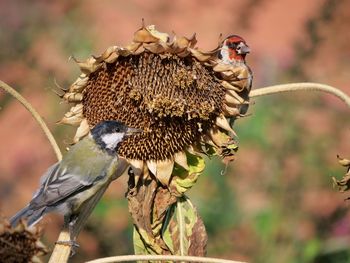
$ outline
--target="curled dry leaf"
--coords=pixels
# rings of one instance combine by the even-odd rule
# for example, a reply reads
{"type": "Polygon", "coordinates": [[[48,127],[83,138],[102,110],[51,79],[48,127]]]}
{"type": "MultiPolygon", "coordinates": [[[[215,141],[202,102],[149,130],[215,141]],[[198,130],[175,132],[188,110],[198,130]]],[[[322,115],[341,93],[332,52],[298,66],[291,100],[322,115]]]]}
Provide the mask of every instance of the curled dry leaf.
{"type": "Polygon", "coordinates": [[[132,176],[129,180],[129,190],[127,195],[129,206],[129,212],[131,213],[134,223],[134,248],[136,254],[168,254],[170,253],[163,240],[161,234],[161,230],[166,211],[170,205],[176,202],[176,197],[172,195],[168,190],[164,188],[152,177],[142,178],[139,180],[137,185],[135,185],[132,176]]]}

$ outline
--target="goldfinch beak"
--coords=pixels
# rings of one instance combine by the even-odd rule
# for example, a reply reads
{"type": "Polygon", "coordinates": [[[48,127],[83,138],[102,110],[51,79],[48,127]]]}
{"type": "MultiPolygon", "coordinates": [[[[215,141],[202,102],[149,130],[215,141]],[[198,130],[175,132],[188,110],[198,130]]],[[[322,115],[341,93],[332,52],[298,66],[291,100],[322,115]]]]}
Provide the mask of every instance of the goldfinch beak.
{"type": "Polygon", "coordinates": [[[250,51],[249,45],[248,47],[245,43],[241,42],[237,47],[238,47],[237,49],[237,53],[243,55],[243,54],[247,54],[251,52],[250,51]]]}

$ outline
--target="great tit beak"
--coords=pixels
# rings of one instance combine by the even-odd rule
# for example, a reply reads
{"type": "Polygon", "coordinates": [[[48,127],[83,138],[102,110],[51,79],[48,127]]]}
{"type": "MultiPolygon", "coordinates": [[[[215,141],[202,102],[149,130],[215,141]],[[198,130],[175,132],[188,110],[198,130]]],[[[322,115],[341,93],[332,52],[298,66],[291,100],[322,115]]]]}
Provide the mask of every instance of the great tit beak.
{"type": "Polygon", "coordinates": [[[128,127],[126,133],[127,137],[128,136],[132,135],[136,133],[140,133],[144,131],[141,129],[134,128],[128,127]]]}
{"type": "Polygon", "coordinates": [[[237,54],[242,54],[242,55],[250,53],[250,49],[249,46],[247,46],[244,42],[240,42],[239,45],[238,44],[236,51],[237,49],[237,54]]]}

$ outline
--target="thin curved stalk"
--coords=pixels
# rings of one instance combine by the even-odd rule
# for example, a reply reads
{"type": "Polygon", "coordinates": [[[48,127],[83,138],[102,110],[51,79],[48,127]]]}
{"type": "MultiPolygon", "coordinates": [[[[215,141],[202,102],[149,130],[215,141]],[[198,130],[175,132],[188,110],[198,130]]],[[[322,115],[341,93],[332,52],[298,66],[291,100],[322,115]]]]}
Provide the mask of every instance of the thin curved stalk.
{"type": "Polygon", "coordinates": [[[317,83],[306,82],[302,83],[295,83],[285,84],[270,86],[253,90],[251,91],[249,95],[251,98],[256,97],[274,94],[283,92],[304,91],[319,91],[331,94],[339,98],[344,102],[350,107],[350,97],[346,94],[340,90],[328,85],[317,83]]]}
{"type": "Polygon", "coordinates": [[[176,262],[180,261],[191,262],[216,263],[245,263],[241,261],[236,261],[220,259],[216,258],[198,257],[192,256],[186,256],[164,255],[125,255],[123,256],[118,256],[102,258],[86,262],[87,263],[104,263],[119,262],[142,261],[148,261],[152,260],[159,261],[169,261],[176,262]]]}
{"type": "MultiPolygon", "coordinates": [[[[39,114],[28,101],[13,88],[4,82],[0,80],[0,88],[1,88],[10,94],[24,106],[31,114],[40,126],[50,143],[55,153],[58,160],[60,161],[62,158],[62,154],[58,146],[56,141],[53,136],[46,124],[39,114]]],[[[71,249],[69,246],[61,245],[56,245],[49,262],[62,263],[67,262],[71,251],[71,249]]],[[[62,231],[59,236],[58,241],[62,241],[69,240],[69,233],[66,231],[62,231]]]]}
{"type": "Polygon", "coordinates": [[[24,106],[31,114],[40,126],[50,143],[55,153],[58,160],[62,160],[62,155],[57,143],[49,129],[44,121],[39,114],[26,99],[22,96],[14,89],[4,82],[0,80],[0,88],[1,88],[10,94],[24,106]]]}

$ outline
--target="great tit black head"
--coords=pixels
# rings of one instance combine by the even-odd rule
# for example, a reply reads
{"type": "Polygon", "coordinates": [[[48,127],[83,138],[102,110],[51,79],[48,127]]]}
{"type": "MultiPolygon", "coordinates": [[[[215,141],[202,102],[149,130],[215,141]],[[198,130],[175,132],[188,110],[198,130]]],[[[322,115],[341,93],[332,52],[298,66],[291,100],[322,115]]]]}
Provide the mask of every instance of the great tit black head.
{"type": "Polygon", "coordinates": [[[120,143],[124,138],[125,136],[129,136],[133,134],[142,132],[142,130],[129,127],[118,121],[111,120],[109,121],[104,121],[97,124],[91,131],[92,136],[95,141],[102,149],[107,151],[113,153],[117,151],[120,143]]]}

